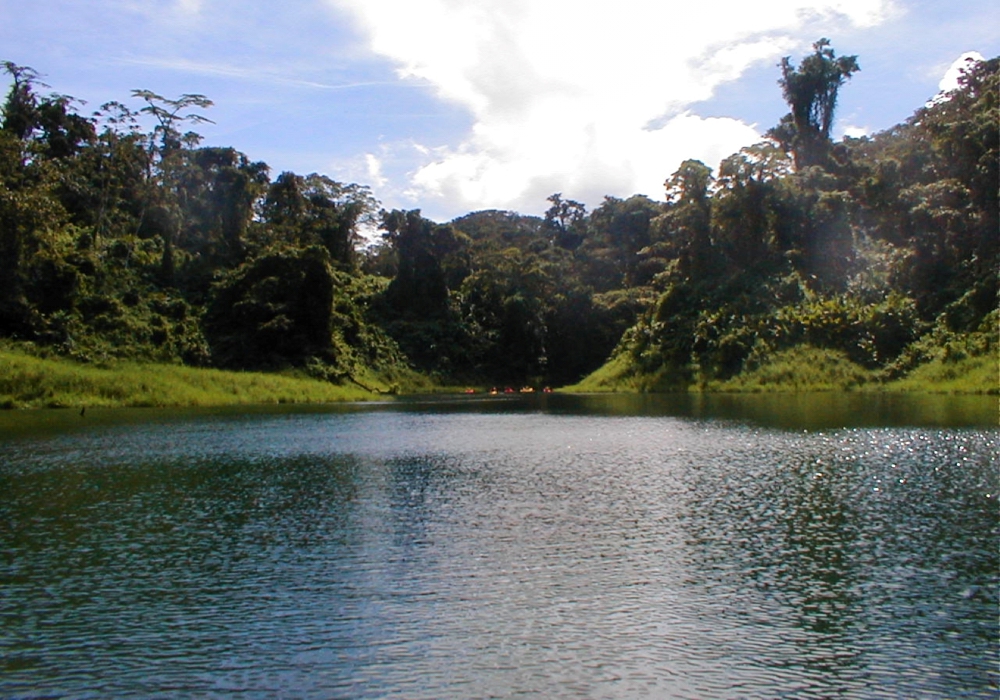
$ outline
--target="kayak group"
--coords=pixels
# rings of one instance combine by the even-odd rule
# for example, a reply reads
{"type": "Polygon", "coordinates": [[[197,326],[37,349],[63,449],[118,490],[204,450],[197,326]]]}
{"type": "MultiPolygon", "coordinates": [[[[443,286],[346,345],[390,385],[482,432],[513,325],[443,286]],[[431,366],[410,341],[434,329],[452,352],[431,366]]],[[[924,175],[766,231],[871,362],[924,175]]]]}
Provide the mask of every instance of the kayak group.
{"type": "MultiPolygon", "coordinates": [[[[488,392],[490,395],[511,394],[520,393],[524,394],[535,393],[536,389],[530,386],[524,386],[519,391],[511,387],[507,387],[502,390],[494,387],[488,392]]],[[[477,390],[473,388],[468,388],[463,392],[466,394],[473,394],[477,393],[477,390]]],[[[542,393],[552,393],[551,388],[546,387],[541,390],[542,393]]]]}

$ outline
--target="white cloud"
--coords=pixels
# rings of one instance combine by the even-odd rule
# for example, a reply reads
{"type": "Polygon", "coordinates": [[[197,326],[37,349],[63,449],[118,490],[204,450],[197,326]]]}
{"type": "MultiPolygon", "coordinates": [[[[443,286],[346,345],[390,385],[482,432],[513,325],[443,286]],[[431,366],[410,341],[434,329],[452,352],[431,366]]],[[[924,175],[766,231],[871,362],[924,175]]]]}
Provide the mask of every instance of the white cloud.
{"type": "Polygon", "coordinates": [[[696,117],[689,109],[692,104],[709,98],[722,83],[739,78],[750,66],[806,50],[814,39],[845,25],[870,26],[882,21],[894,8],[889,0],[774,0],[765,4],[736,1],[681,5],[660,0],[618,0],[613,3],[584,3],[561,0],[327,0],[354,16],[374,51],[396,61],[401,78],[425,80],[444,98],[470,110],[474,124],[466,139],[456,147],[428,147],[428,160],[410,176],[410,196],[452,211],[496,206],[536,212],[553,191],[594,204],[605,194],[662,196],[662,183],[684,158],[699,158],[714,168],[720,159],[759,139],[756,128],[733,119],[696,117]]]}
{"type": "Polygon", "coordinates": [[[376,155],[369,153],[364,156],[367,176],[366,180],[372,183],[376,187],[385,187],[388,183],[382,171],[382,162],[376,155]]]}
{"type": "Polygon", "coordinates": [[[972,62],[980,62],[985,59],[978,51],[970,51],[964,53],[950,65],[939,83],[939,89],[941,93],[946,93],[959,87],[958,80],[964,70],[969,67],[972,62]]]}
{"type": "Polygon", "coordinates": [[[871,131],[869,128],[861,126],[855,126],[849,125],[843,128],[843,136],[853,138],[861,138],[869,135],[871,131]]]}
{"type": "Polygon", "coordinates": [[[384,81],[359,81],[336,84],[304,79],[297,76],[295,68],[285,68],[278,66],[239,65],[222,62],[195,61],[182,58],[167,58],[146,57],[142,58],[127,58],[117,59],[119,64],[151,67],[188,74],[227,78],[242,81],[327,90],[345,90],[394,84],[384,81]]]}
{"type": "Polygon", "coordinates": [[[959,79],[963,72],[974,62],[983,61],[983,57],[978,51],[969,51],[964,53],[951,64],[945,71],[938,85],[939,91],[933,98],[926,103],[928,107],[945,102],[951,99],[950,93],[959,87],[959,79]]]}

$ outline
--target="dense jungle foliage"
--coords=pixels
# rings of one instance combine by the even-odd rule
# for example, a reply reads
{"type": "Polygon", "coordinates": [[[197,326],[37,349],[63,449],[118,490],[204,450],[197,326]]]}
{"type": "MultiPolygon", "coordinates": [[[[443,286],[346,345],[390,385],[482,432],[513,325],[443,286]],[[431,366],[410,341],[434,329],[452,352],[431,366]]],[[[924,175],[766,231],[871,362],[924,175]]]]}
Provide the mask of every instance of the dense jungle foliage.
{"type": "Polygon", "coordinates": [[[927,362],[996,354],[998,313],[998,59],[969,64],[958,89],[923,106],[906,122],[869,138],[830,139],[838,89],[860,68],[855,57],[838,57],[825,39],[797,66],[785,58],[778,82],[791,111],[762,141],[725,159],[716,170],[689,159],[665,182],[665,200],[608,197],[595,210],[553,193],[545,217],[481,210],[440,225],[413,211],[384,211],[367,187],[285,171],[272,180],[268,166],[232,148],[201,146],[195,128],[212,102],[200,94],[169,99],[146,90],[133,91],[138,109],[114,102],[85,117],[72,97],[41,92],[46,87],[32,68],[3,63],[11,82],[0,122],[0,333],[7,343],[98,364],[117,358],[232,369],[297,369],[334,382],[415,370],[443,383],[495,386],[571,385],[606,364],[589,386],[659,390],[708,385],[754,371],[779,353],[803,347],[832,351],[885,379],[901,377],[927,362]],[[378,230],[374,243],[361,234],[378,230]]]}

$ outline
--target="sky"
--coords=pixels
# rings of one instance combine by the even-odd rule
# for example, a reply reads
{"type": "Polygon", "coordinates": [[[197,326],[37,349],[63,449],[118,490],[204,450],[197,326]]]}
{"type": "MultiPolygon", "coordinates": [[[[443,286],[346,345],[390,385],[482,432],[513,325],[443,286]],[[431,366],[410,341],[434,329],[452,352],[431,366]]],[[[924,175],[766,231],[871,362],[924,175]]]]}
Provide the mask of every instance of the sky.
{"type": "Polygon", "coordinates": [[[663,183],[684,159],[695,158],[715,169],[723,158],[755,142],[788,111],[777,83],[781,58],[789,55],[796,66],[818,38],[828,37],[838,55],[857,55],[861,70],[841,89],[834,138],[872,134],[902,122],[955,78],[955,63],[966,55],[1000,56],[1000,4],[994,0],[789,0],[689,2],[619,0],[237,0],[0,0],[0,60],[35,69],[53,91],[87,102],[78,109],[86,115],[112,99],[138,110],[145,103],[130,96],[133,89],[148,89],[171,99],[190,92],[205,95],[215,104],[203,114],[215,123],[196,125],[205,145],[233,147],[270,166],[272,179],[284,171],[325,174],[338,181],[366,184],[386,208],[421,209],[426,217],[442,222],[479,209],[507,209],[529,214],[542,214],[552,193],[596,207],[607,196],[664,198],[663,183]]]}

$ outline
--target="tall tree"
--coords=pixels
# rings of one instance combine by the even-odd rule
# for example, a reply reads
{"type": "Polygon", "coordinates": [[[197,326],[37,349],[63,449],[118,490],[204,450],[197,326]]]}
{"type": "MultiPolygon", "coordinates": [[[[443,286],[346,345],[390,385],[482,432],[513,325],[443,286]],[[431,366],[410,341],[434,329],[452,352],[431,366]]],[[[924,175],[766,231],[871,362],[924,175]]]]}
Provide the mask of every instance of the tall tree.
{"type": "Polygon", "coordinates": [[[806,57],[797,69],[792,63],[790,57],[784,57],[781,62],[782,76],[778,82],[791,111],[770,134],[793,153],[797,169],[815,165],[823,166],[828,163],[830,138],[835,112],[839,88],[860,68],[856,56],[836,56],[828,39],[822,38],[813,45],[814,53],[806,57]]]}
{"type": "Polygon", "coordinates": [[[184,228],[178,244],[193,251],[208,255],[216,262],[230,264],[240,261],[243,255],[244,237],[253,215],[255,205],[264,193],[268,180],[268,166],[262,162],[252,162],[243,154],[232,148],[206,147],[185,152],[185,167],[177,173],[183,202],[184,228]]]}
{"type": "Polygon", "coordinates": [[[31,147],[33,153],[50,158],[63,158],[77,154],[85,144],[91,144],[96,136],[93,124],[90,120],[75,113],[72,108],[75,99],[67,95],[53,94],[40,96],[35,92],[38,86],[49,87],[41,82],[39,74],[31,68],[17,65],[9,61],[3,61],[0,65],[12,78],[12,83],[1,113],[0,128],[31,147]]]}
{"type": "Polygon", "coordinates": [[[635,195],[625,200],[606,195],[604,202],[593,211],[589,219],[588,234],[588,244],[583,252],[588,253],[606,252],[615,267],[615,287],[632,286],[642,277],[637,274],[637,267],[642,260],[638,254],[650,244],[650,222],[662,212],[662,205],[642,195],[635,195]],[[607,247],[607,251],[600,251],[595,242],[607,247]]]}
{"type": "Polygon", "coordinates": [[[666,215],[657,222],[658,228],[666,227],[672,236],[679,251],[679,262],[681,273],[695,279],[706,277],[717,271],[717,256],[711,241],[711,200],[709,191],[714,180],[711,169],[700,161],[690,159],[681,163],[678,169],[665,183],[668,208],[666,215]]]}
{"type": "Polygon", "coordinates": [[[133,96],[144,100],[148,104],[138,112],[151,115],[157,123],[148,137],[149,165],[148,179],[155,185],[148,212],[143,211],[144,235],[160,235],[163,241],[161,267],[164,282],[174,284],[175,258],[174,247],[180,242],[185,225],[186,191],[183,185],[183,173],[189,165],[185,152],[200,143],[201,136],[191,131],[182,135],[178,128],[181,123],[211,123],[210,119],[190,110],[208,108],[214,103],[201,94],[185,94],[173,101],[149,90],[132,90],[133,96]]]}
{"type": "Polygon", "coordinates": [[[12,79],[12,83],[3,107],[0,128],[18,139],[24,140],[28,138],[37,124],[38,117],[37,113],[38,99],[35,93],[35,87],[39,83],[39,74],[29,67],[17,65],[10,61],[5,61],[1,64],[4,70],[12,79]]]}
{"type": "Polygon", "coordinates": [[[569,249],[574,249],[579,246],[583,239],[582,232],[583,224],[586,218],[586,209],[585,205],[574,200],[563,200],[561,193],[555,193],[546,199],[552,204],[545,214],[544,227],[551,232],[553,244],[569,249]]]}
{"type": "Polygon", "coordinates": [[[304,177],[290,172],[284,172],[269,186],[263,206],[264,218],[272,228],[272,232],[279,240],[296,241],[301,245],[319,244],[326,248],[333,261],[342,269],[353,270],[357,263],[357,249],[363,240],[359,229],[365,226],[373,228],[379,205],[367,186],[340,183],[326,176],[313,174],[304,177]]]}
{"type": "MultiPolygon", "coordinates": [[[[42,133],[39,106],[47,98],[39,98],[35,92],[36,85],[41,85],[34,70],[6,61],[0,64],[12,79],[12,85],[0,112],[0,270],[0,335],[16,334],[28,337],[33,335],[31,305],[25,294],[30,259],[48,235],[58,231],[66,222],[66,213],[56,194],[59,182],[59,165],[48,158],[49,152],[36,138],[42,133]]],[[[65,112],[69,99],[56,96],[59,105],[65,112]]]]}
{"type": "Polygon", "coordinates": [[[187,141],[200,141],[200,137],[190,132],[182,136],[178,128],[184,122],[195,123],[213,123],[211,120],[196,112],[190,111],[194,108],[203,109],[213,106],[213,102],[202,94],[184,94],[175,100],[169,99],[149,90],[132,90],[133,96],[144,100],[148,105],[138,111],[151,115],[158,122],[152,133],[153,140],[159,139],[159,147],[163,154],[178,149],[187,141]]]}
{"type": "Polygon", "coordinates": [[[333,362],[332,331],[335,278],[327,252],[318,245],[266,254],[249,261],[230,271],[213,285],[204,325],[215,363],[223,366],[275,368],[286,364],[301,365],[311,357],[333,362]]]}
{"type": "Polygon", "coordinates": [[[382,213],[383,238],[392,245],[397,254],[398,264],[397,274],[386,293],[396,311],[402,315],[425,318],[446,315],[448,308],[449,290],[447,268],[452,259],[461,256],[469,241],[468,237],[450,226],[437,224],[421,216],[420,210],[405,211],[395,210],[382,213]]]}
{"type": "Polygon", "coordinates": [[[778,185],[782,178],[789,176],[790,162],[786,153],[770,142],[764,142],[746,148],[722,161],[719,168],[718,190],[713,200],[712,217],[716,238],[734,264],[746,268],[763,261],[769,253],[783,253],[778,224],[784,214],[778,201],[780,189],[778,185]]]}

